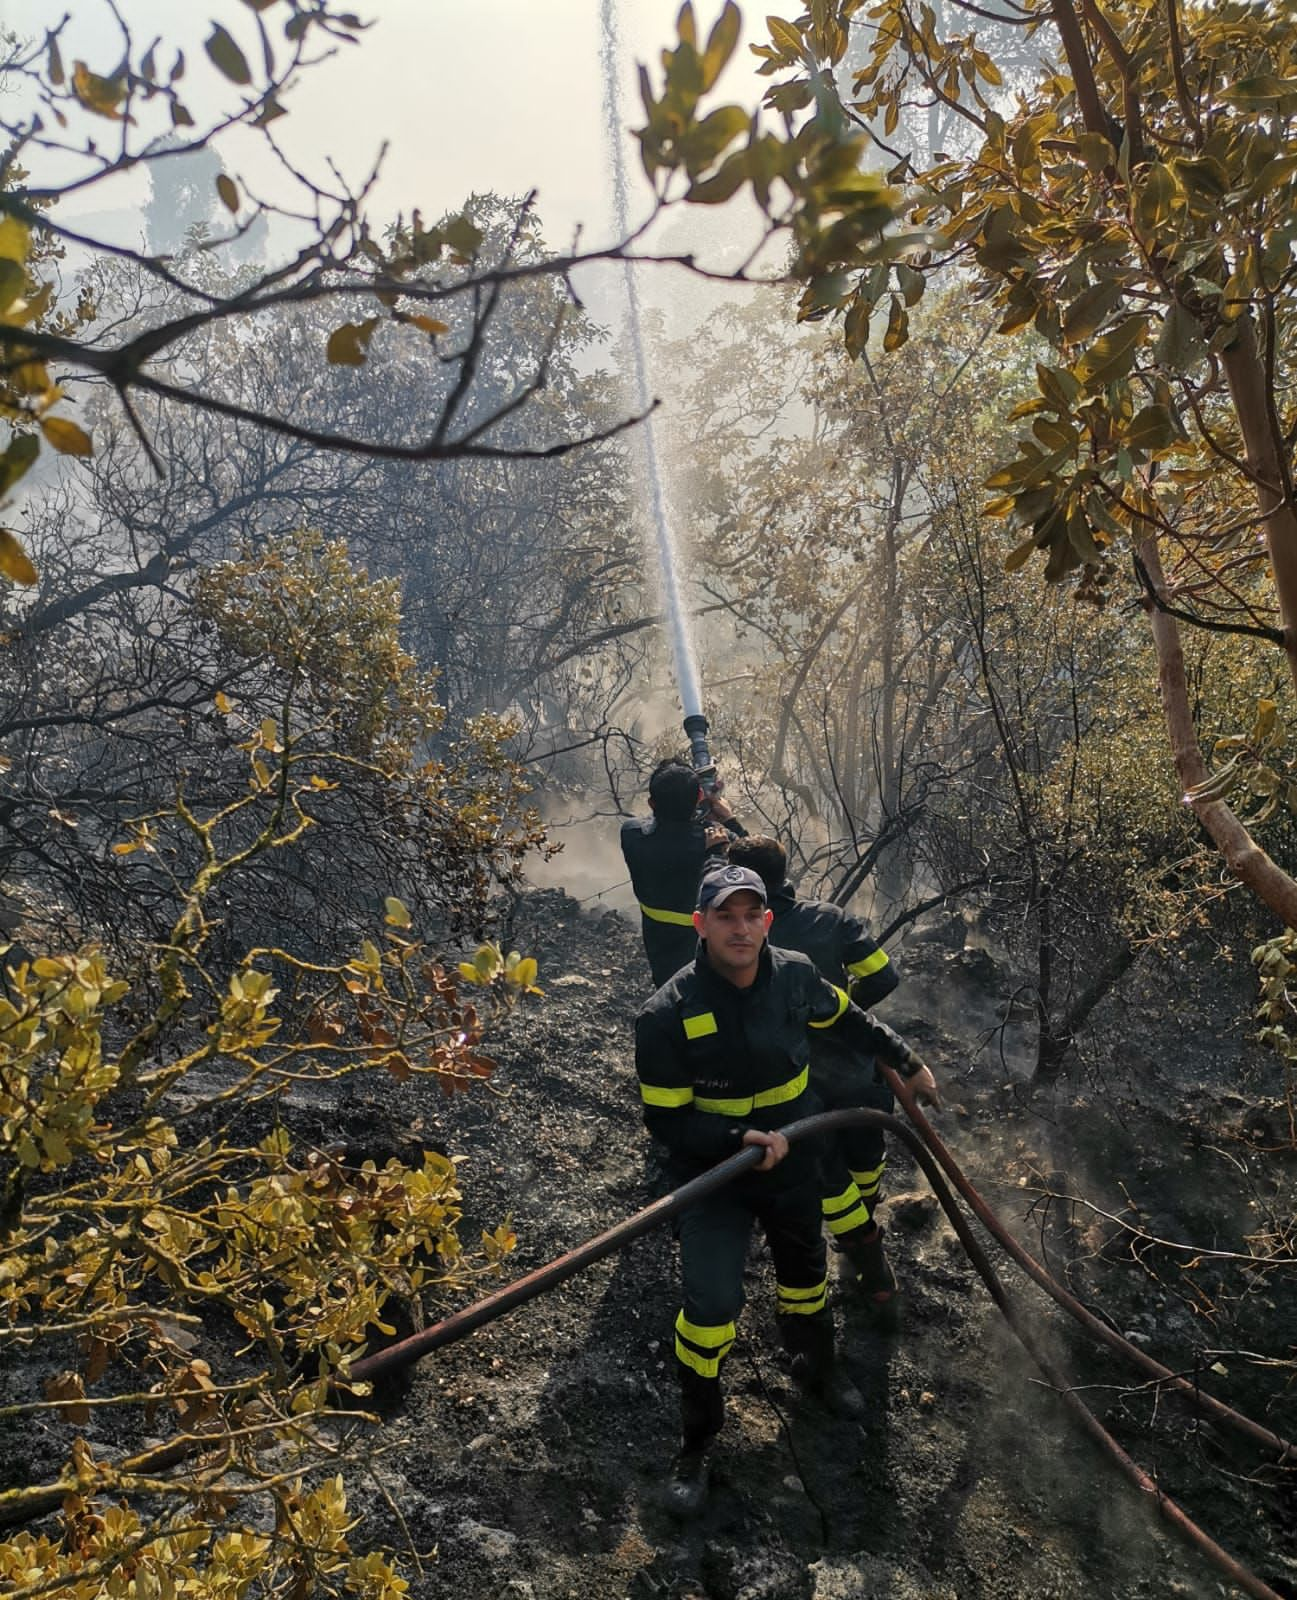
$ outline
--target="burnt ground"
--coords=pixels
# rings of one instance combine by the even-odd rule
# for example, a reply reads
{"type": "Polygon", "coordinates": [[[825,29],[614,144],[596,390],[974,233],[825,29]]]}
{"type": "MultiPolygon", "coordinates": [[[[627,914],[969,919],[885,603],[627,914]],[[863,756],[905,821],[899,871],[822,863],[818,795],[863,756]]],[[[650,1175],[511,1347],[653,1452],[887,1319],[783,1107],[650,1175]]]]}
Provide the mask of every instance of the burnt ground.
{"type": "MultiPolygon", "coordinates": [[[[1058,1600],[1081,1593],[1126,1600],[1233,1595],[1083,1436],[1006,1327],[904,1150],[892,1150],[885,1223],[903,1290],[903,1328],[885,1338],[846,1289],[836,1297],[841,1350],[872,1411],[866,1426],[836,1420],[794,1394],[778,1355],[769,1264],[754,1248],[739,1341],[728,1366],[729,1411],[706,1515],[684,1527],[664,1513],[661,1487],[677,1440],[671,1326],[677,1304],[672,1242],[663,1229],[421,1365],[386,1400],[387,1420],[368,1468],[350,1476],[355,1546],[403,1549],[413,1600],[1058,1600]]],[[[1026,1092],[1026,1028],[991,1031],[1015,990],[1013,974],[987,954],[937,941],[894,951],[904,982],[882,1013],[929,1057],[951,1102],[936,1124],[1001,1218],[1121,1332],[1290,1439],[1297,1433],[1297,1274],[1204,1252],[1295,1255],[1297,1168],[1279,1063],[1246,1043],[1250,980],[1245,956],[1229,965],[1205,950],[1162,960],[1145,955],[1083,1041],[1080,1064],[1047,1095],[1026,1092]]],[[[538,958],[545,999],[523,1003],[492,1043],[499,1071],[481,1090],[447,1100],[431,1081],[359,1080],[284,1110],[299,1136],[414,1159],[423,1145],[462,1156],[466,1243],[509,1216],[519,1239],[504,1281],[543,1264],[639,1209],[651,1195],[631,1052],[631,1019],[649,984],[636,927],[613,912],[591,913],[556,889],[520,901],[510,943],[538,958]]],[[[1103,1353],[993,1249],[1004,1276],[1056,1361],[1134,1458],[1232,1553],[1285,1595],[1297,1596],[1297,1495],[1275,1473],[1103,1353]]],[[[23,1481],[48,1452],[48,1426],[6,1432],[0,1481],[23,1481]]],[[[92,1418],[85,1431],[100,1450],[126,1446],[92,1418]]]]}
{"type": "MultiPolygon", "coordinates": [[[[891,1152],[891,1248],[904,1289],[903,1330],[887,1339],[845,1291],[837,1299],[842,1351],[873,1412],[865,1427],[833,1419],[796,1397],[779,1362],[768,1265],[754,1248],[740,1338],[728,1367],[729,1421],[717,1453],[712,1501],[701,1521],[681,1527],[663,1511],[660,1490],[675,1442],[676,1400],[669,1330],[677,1302],[671,1241],[662,1230],[420,1366],[388,1422],[386,1451],[360,1489],[358,1541],[412,1545],[424,1554],[410,1574],[414,1596],[754,1600],[1046,1600],[1085,1592],[1121,1598],[1233,1594],[1079,1432],[1008,1331],[904,1150],[891,1152]]],[[[985,953],[916,943],[898,954],[905,981],[884,1012],[926,1052],[950,1094],[939,1128],[1001,1217],[1115,1325],[1175,1369],[1204,1370],[1214,1392],[1291,1438],[1297,1429],[1294,1274],[1201,1257],[1200,1251],[1292,1250],[1295,1153],[1260,1153],[1289,1139],[1281,1068],[1246,1042],[1247,972],[1201,959],[1144,960],[1084,1042],[1081,1065],[1047,1097],[1026,1095],[1012,1031],[987,1038],[1014,980],[985,953]]],[[[497,1040],[494,1091],[443,1103],[426,1087],[369,1089],[337,1108],[334,1126],[400,1140],[418,1116],[463,1162],[468,1237],[509,1215],[520,1239],[507,1278],[538,1266],[640,1208],[649,1193],[630,1045],[632,1016],[648,985],[636,929],[614,913],[589,914],[559,891],[539,891],[520,904],[512,943],[539,959],[546,998],[520,1009],[497,1040]]],[[[1283,1593],[1297,1595],[1297,1498],[1250,1454],[1145,1387],[993,1252],[1056,1359],[1132,1455],[1228,1549],[1283,1593]]]]}

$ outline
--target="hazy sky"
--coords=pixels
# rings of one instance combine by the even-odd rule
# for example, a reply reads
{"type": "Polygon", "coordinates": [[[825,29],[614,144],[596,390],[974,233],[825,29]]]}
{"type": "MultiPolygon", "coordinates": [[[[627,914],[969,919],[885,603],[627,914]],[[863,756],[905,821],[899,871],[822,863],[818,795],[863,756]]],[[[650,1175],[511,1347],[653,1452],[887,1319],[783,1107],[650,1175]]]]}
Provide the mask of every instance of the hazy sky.
{"type": "MultiPolygon", "coordinates": [[[[390,147],[372,211],[381,218],[417,207],[434,217],[476,188],[517,195],[535,187],[546,234],[554,246],[566,245],[578,224],[585,225],[585,243],[601,242],[611,235],[610,194],[601,101],[599,0],[355,0],[355,10],[373,23],[360,40],[306,73],[277,129],[293,156],[323,176],[330,155],[353,182],[364,177],[385,139],[390,147]]],[[[119,9],[141,46],[156,34],[183,47],[193,65],[186,77],[196,115],[202,107],[201,84],[214,78],[201,47],[215,17],[226,24],[254,55],[247,12],[230,0],[120,0],[119,9]]],[[[623,41],[622,98],[627,121],[639,113],[634,64],[641,59],[656,67],[659,49],[674,42],[677,0],[620,0],[619,18],[623,41]]],[[[77,0],[63,54],[69,62],[79,55],[95,70],[111,71],[121,54],[121,36],[104,0],[77,0]]],[[[137,213],[139,180],[89,192],[62,214],[137,213]]],[[[272,182],[260,146],[239,135],[221,146],[229,170],[262,186],[272,182]]],[[[21,35],[38,38],[55,10],[44,0],[1,0],[6,23],[21,35]]],[[[744,42],[722,83],[730,97],[753,105],[761,91],[744,42]]],[[[719,13],[721,0],[698,0],[699,27],[707,29],[719,13]]],[[[768,1],[744,18],[763,37],[768,1]]],[[[797,7],[783,0],[774,9],[790,12],[797,7]]],[[[169,48],[158,59],[169,66],[169,48]]]]}

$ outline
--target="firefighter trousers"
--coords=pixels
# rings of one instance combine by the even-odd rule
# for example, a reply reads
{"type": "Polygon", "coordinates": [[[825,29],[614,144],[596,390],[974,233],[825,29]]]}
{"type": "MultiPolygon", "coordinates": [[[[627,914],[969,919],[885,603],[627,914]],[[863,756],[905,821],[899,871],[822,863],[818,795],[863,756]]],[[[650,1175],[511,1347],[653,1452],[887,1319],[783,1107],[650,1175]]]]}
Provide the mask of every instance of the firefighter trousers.
{"type": "MultiPolygon", "coordinates": [[[[849,1248],[852,1234],[872,1228],[886,1166],[884,1139],[881,1128],[864,1127],[845,1129],[825,1140],[822,1155],[823,1219],[837,1246],[849,1248]]],[[[889,1087],[858,1061],[812,1061],[811,1087],[826,1111],[862,1107],[892,1112],[895,1100],[889,1087]]]]}
{"type": "Polygon", "coordinates": [[[782,1342],[792,1354],[806,1353],[818,1364],[832,1360],[833,1330],[827,1303],[827,1269],[820,1195],[813,1181],[775,1187],[762,1175],[711,1196],[684,1211],[677,1223],[684,1299],[675,1324],[675,1349],[682,1387],[685,1441],[695,1448],[720,1428],[723,1415],[720,1380],[723,1365],[737,1334],[736,1323],[744,1303],[743,1275],[750,1237],[755,1224],[763,1230],[775,1267],[777,1321],[782,1342]]]}

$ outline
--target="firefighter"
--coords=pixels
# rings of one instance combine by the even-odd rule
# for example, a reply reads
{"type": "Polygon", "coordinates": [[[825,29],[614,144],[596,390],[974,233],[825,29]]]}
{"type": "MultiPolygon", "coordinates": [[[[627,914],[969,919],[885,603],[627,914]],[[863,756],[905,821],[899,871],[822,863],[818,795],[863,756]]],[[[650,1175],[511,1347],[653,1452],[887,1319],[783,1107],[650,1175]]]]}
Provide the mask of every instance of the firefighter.
{"type": "Polygon", "coordinates": [[[620,843],[641,912],[642,935],[655,989],[694,959],[697,941],[692,919],[700,876],[708,859],[723,860],[726,843],[745,833],[718,789],[705,794],[692,767],[673,759],[660,762],[649,779],[648,794],[651,817],[626,819],[621,828],[620,843]]]}
{"type": "MultiPolygon", "coordinates": [[[[853,1001],[863,1008],[873,1007],[896,988],[898,979],[886,953],[869,938],[861,921],[833,903],[801,900],[787,877],[787,855],[780,841],[766,836],[748,836],[731,842],[729,859],[756,872],[765,884],[773,919],[769,935],[771,945],[804,953],[830,982],[847,989],[853,1001]]],[[[835,1247],[860,1288],[887,1323],[894,1319],[897,1280],[883,1249],[884,1231],[875,1219],[886,1162],[883,1134],[877,1128],[852,1128],[828,1140],[821,1153],[824,1219],[835,1247]]],[[[835,1037],[819,1035],[812,1040],[810,1059],[812,1088],[827,1110],[863,1105],[891,1112],[895,1099],[877,1071],[873,1057],[854,1054],[835,1037]]]]}
{"type": "Polygon", "coordinates": [[[667,1149],[675,1181],[685,1181],[750,1144],[763,1148],[759,1167],[682,1212],[678,1225],[684,1300],[675,1323],[675,1351],[681,1387],[682,1440],[668,1487],[668,1503],[681,1516],[696,1513],[706,1500],[708,1448],[723,1424],[721,1374],[743,1302],[743,1268],[752,1225],[760,1223],[774,1260],[778,1328],[797,1382],[839,1414],[862,1416],[865,1402],[835,1362],[816,1155],[805,1142],[791,1147],[779,1129],[818,1108],[808,1084],[808,1039],[814,1030],[840,1029],[857,1051],[879,1054],[907,1074],[923,1099],[936,1099],[936,1081],[903,1040],[858,1008],[801,954],[769,948],[770,917],[764,880],[747,868],[730,864],[709,870],[700,883],[693,925],[701,942],[693,964],[679,972],[644,1005],[636,1022],[636,1063],[647,1128],[667,1149]]]}

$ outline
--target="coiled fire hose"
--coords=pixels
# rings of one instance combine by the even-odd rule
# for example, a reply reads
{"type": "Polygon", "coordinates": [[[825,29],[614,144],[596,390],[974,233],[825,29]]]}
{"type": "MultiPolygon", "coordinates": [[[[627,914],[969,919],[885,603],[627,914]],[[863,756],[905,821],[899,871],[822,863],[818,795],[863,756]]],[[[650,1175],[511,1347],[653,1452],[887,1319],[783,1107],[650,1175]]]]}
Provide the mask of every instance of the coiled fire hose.
{"type": "MultiPolygon", "coordinates": [[[[1038,1344],[1004,1286],[942,1176],[943,1165],[978,1216],[1030,1275],[1086,1325],[1166,1381],[1176,1383],[1197,1403],[1204,1406],[1209,1397],[1152,1360],[1092,1316],[1008,1235],[956,1165],[898,1076],[889,1072],[892,1086],[919,1133],[894,1116],[865,1107],[822,1113],[792,1123],[779,1130],[792,1142],[856,1126],[877,1126],[908,1146],[991,1297],[1048,1382],[1089,1435],[1181,1535],[1244,1592],[1258,1600],[1282,1600],[1275,1590],[1229,1555],[1136,1464],[1075,1393],[1038,1344]]],[[[632,1242],[758,1165],[765,1155],[762,1147],[750,1146],[611,1229],[460,1312],[350,1365],[349,1382],[366,1382],[410,1364],[465,1337],[632,1242]]],[[[1206,1409],[1286,1460],[1297,1458],[1292,1445],[1213,1399],[1206,1409]]]]}

